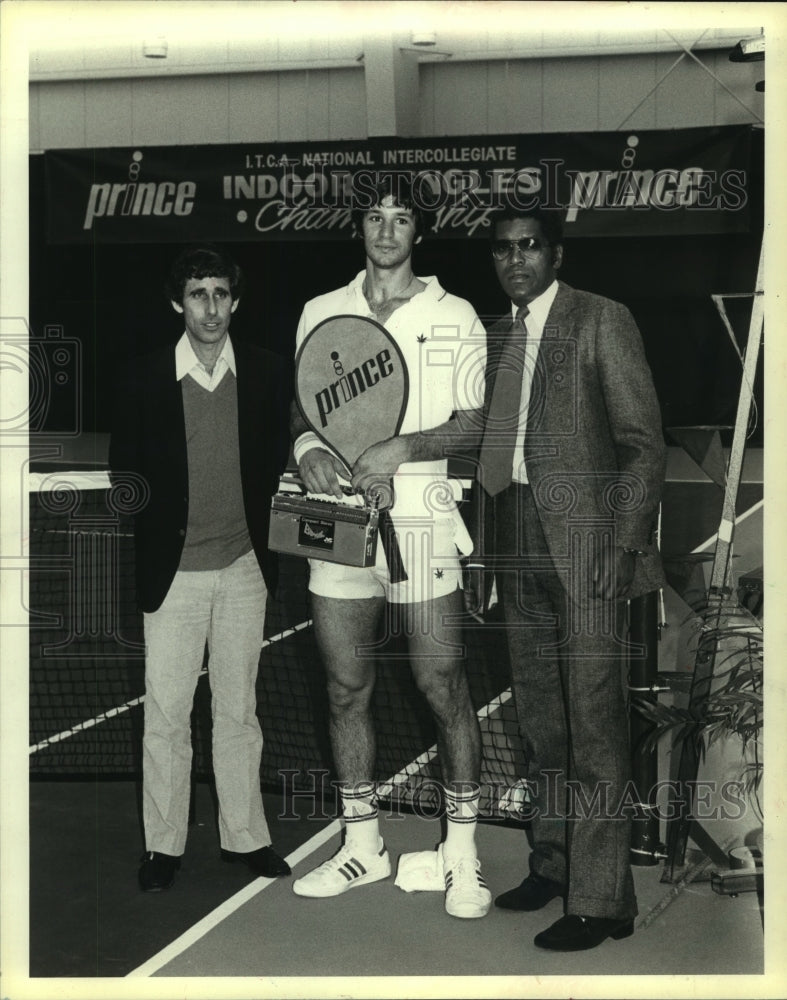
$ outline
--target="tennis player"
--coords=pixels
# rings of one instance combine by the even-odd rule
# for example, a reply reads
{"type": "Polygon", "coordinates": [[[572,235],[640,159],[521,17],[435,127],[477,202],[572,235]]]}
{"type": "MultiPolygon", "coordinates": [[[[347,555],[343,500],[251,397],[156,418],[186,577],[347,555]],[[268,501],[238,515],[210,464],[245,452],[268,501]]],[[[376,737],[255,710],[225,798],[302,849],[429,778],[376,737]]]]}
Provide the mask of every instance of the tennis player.
{"type": "Polygon", "coordinates": [[[374,647],[382,626],[398,625],[408,638],[409,661],[416,685],[433,713],[443,774],[447,834],[437,849],[445,880],[445,908],[454,917],[479,918],[487,913],[492,900],[477,856],[475,837],[479,800],[480,732],[469,694],[456,619],[464,610],[460,556],[471,551],[472,543],[457,510],[447,478],[446,458],[476,433],[484,386],[485,332],[471,304],[446,292],[435,277],[416,277],[412,268],[413,247],[422,241],[427,221],[403,177],[382,176],[367,208],[353,208],[353,225],[365,248],[366,266],[348,285],[306,302],[297,331],[297,347],[317,324],[333,316],[350,314],[370,318],[382,324],[401,349],[409,374],[409,395],[399,434],[369,447],[349,470],[307,427],[294,406],[291,421],[300,476],[309,492],[342,499],[342,481],[367,494],[392,483],[394,502],[390,511],[407,579],[393,583],[381,544],[374,567],[360,568],[310,559],[310,589],[316,638],[327,672],[332,750],[341,788],[345,843],[331,859],[292,883],[296,895],[327,898],[388,877],[392,864],[380,833],[374,786],[375,734],[370,705],[375,682],[374,647]]]}

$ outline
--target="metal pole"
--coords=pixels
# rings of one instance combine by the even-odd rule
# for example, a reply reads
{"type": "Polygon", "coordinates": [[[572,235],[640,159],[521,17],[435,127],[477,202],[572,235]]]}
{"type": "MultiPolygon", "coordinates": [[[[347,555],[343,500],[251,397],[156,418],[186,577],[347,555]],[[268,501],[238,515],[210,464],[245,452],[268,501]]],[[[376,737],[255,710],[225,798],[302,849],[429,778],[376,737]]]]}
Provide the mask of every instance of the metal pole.
{"type": "Polygon", "coordinates": [[[729,567],[736,513],[735,509],[741,474],[746,441],[747,427],[752,402],[754,385],[764,323],[764,292],[763,288],[764,242],[761,246],[755,290],[752,305],[742,380],[737,409],[734,433],[728,466],[721,522],[719,528],[709,588],[710,596],[729,592],[729,567]]]}
{"type": "MultiPolygon", "coordinates": [[[[747,427],[751,407],[756,369],[762,339],[764,320],[764,293],[763,289],[764,241],[761,247],[749,326],[742,381],[738,402],[734,433],[728,465],[722,515],[717,537],[708,593],[708,614],[705,622],[710,623],[710,611],[715,612],[717,624],[722,615],[725,595],[730,595],[730,565],[735,522],[735,510],[745,448],[747,427]]],[[[699,766],[699,751],[691,740],[682,745],[678,769],[678,792],[672,804],[675,815],[667,825],[667,865],[661,881],[671,880],[677,867],[684,865],[689,836],[707,854],[721,858],[721,850],[693,816],[694,806],[693,784],[696,780],[699,766]]],[[[689,708],[702,704],[713,682],[716,656],[716,645],[713,641],[698,644],[689,698],[689,708]]]]}

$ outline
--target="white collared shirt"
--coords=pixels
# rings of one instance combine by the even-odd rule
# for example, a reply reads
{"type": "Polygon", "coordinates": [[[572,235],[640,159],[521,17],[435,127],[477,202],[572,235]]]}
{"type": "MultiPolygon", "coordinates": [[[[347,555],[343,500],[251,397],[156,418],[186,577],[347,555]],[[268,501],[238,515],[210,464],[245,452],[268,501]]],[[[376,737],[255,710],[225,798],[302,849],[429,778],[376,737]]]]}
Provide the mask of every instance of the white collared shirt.
{"type": "MultiPolygon", "coordinates": [[[[385,329],[401,351],[408,376],[407,402],[398,433],[403,435],[431,429],[447,421],[455,411],[480,409],[483,404],[486,354],[486,331],[470,303],[444,290],[435,276],[419,276],[425,287],[397,308],[386,321],[385,329]]],[[[443,459],[402,463],[393,477],[395,503],[390,516],[397,531],[414,531],[413,525],[440,521],[451,527],[456,546],[464,555],[472,551],[472,541],[457,508],[452,487],[447,475],[447,460],[443,459]]],[[[310,300],[304,306],[296,336],[296,348],[300,346],[312,330],[324,320],[341,315],[354,315],[376,319],[363,293],[366,271],[361,271],[348,285],[310,300]]],[[[308,431],[300,435],[293,448],[297,462],[312,447],[328,448],[314,432],[308,431]]]]}
{"type": "Polygon", "coordinates": [[[209,392],[213,392],[221,382],[228,369],[235,375],[236,371],[235,355],[230,338],[226,337],[224,345],[211,374],[199,359],[193,349],[187,333],[185,331],[175,347],[176,377],[179,382],[188,374],[201,386],[209,392]]]}
{"type": "MultiPolygon", "coordinates": [[[[446,292],[435,276],[417,276],[426,287],[394,311],[384,326],[402,351],[409,376],[409,402],[398,434],[406,434],[437,426],[450,418],[453,411],[480,408],[482,402],[486,336],[482,325],[470,303],[446,292]],[[446,391],[446,386],[432,384],[441,374],[451,375],[454,369],[463,373],[451,383],[452,391],[446,391]],[[481,378],[471,377],[470,372],[481,372],[481,378]]],[[[348,285],[312,299],[305,304],[296,334],[296,349],[316,325],[330,317],[345,314],[376,318],[363,292],[366,271],[362,270],[348,285]]],[[[306,430],[294,443],[294,457],[297,462],[310,448],[327,446],[315,433],[306,430]]]]}
{"type": "MultiPolygon", "coordinates": [[[[529,312],[525,320],[527,331],[525,362],[523,372],[522,393],[520,401],[518,434],[514,450],[512,473],[512,481],[524,484],[528,483],[524,453],[524,445],[532,382],[543,332],[548,315],[558,290],[558,283],[556,279],[545,291],[528,304],[529,312]]],[[[517,305],[512,302],[512,318],[516,320],[517,305]]]]}

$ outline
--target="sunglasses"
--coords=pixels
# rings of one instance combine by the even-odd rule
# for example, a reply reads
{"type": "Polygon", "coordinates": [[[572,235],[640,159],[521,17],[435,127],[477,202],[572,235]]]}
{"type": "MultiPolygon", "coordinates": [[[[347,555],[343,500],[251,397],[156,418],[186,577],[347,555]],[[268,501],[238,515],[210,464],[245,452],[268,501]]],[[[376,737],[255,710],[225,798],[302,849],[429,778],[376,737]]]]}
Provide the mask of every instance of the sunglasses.
{"type": "Polygon", "coordinates": [[[496,240],[492,241],[491,246],[492,255],[497,260],[501,261],[512,255],[515,249],[522,255],[530,256],[534,256],[544,248],[549,245],[533,237],[526,237],[518,240],[496,240]]]}

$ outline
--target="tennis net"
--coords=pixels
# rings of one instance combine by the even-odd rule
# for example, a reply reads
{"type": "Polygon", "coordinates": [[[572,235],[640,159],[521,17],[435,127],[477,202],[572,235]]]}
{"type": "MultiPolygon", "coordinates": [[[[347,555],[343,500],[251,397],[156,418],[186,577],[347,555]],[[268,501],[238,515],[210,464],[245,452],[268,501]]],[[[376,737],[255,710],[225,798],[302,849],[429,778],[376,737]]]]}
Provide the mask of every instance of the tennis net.
{"type": "MultiPolygon", "coordinates": [[[[135,605],[132,522],[103,472],[51,472],[31,475],[29,502],[30,566],[30,766],[33,777],[137,778],[141,773],[141,745],[144,692],[144,652],[142,618],[135,605]]],[[[315,645],[308,604],[306,560],[283,555],[279,592],[266,611],[266,635],[258,678],[258,709],[265,741],[260,782],[268,790],[307,788],[333,780],[324,672],[315,645]]],[[[377,740],[377,775],[382,799],[432,809],[441,772],[432,717],[408,670],[405,647],[394,639],[378,662],[374,706],[377,740]]],[[[516,817],[523,793],[514,708],[510,697],[507,660],[502,630],[470,628],[464,638],[471,696],[479,717],[483,739],[482,815],[516,817]]],[[[209,662],[207,658],[197,687],[192,720],[195,776],[204,780],[211,775],[209,662]]]]}

